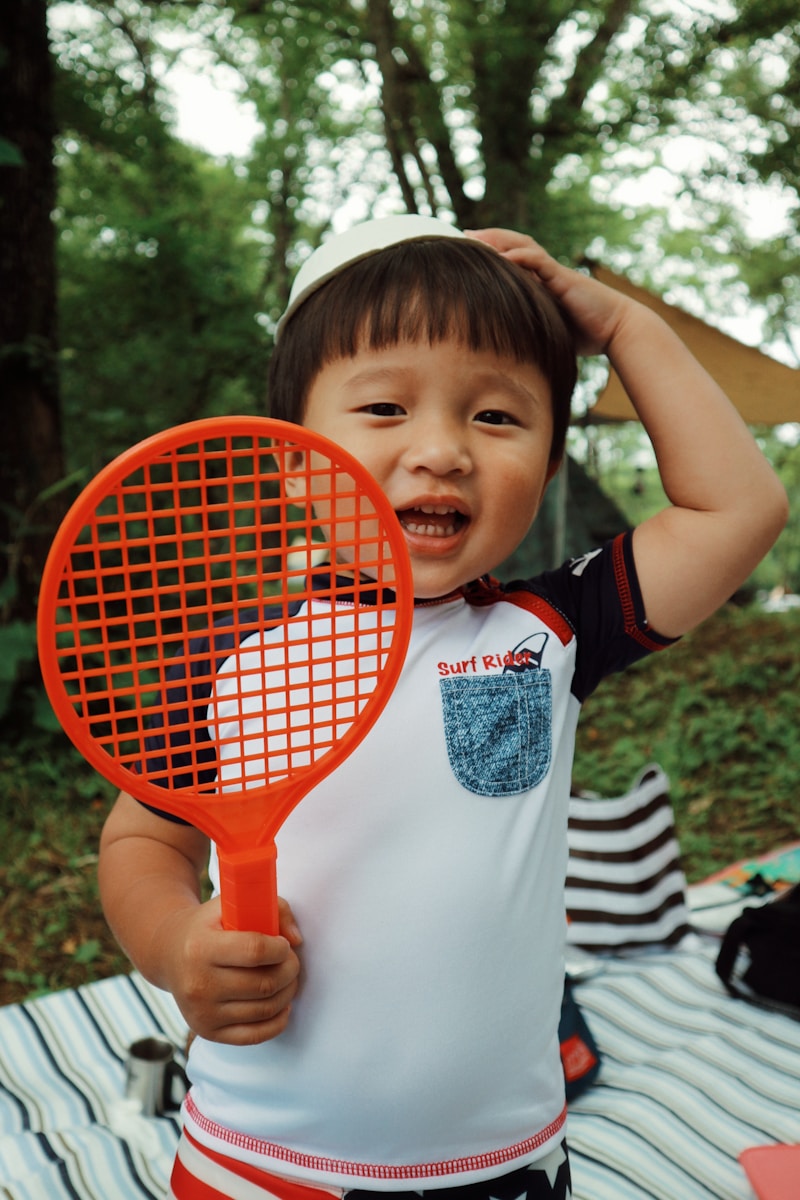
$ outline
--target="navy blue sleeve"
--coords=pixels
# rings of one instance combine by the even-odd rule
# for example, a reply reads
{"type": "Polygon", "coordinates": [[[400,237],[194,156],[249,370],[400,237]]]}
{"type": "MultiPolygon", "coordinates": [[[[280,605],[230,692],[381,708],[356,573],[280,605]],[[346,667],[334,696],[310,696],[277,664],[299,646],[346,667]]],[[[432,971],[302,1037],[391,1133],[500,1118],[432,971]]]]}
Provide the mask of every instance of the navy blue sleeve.
{"type": "MultiPolygon", "coordinates": [[[[232,627],[232,620],[221,620],[214,628],[213,633],[193,639],[176,656],[166,675],[166,697],[169,707],[166,727],[160,712],[150,720],[148,734],[143,743],[147,777],[156,785],[199,789],[214,783],[217,773],[216,751],[207,731],[206,720],[214,677],[236,646],[236,635],[232,627]],[[186,727],[190,717],[197,732],[192,737],[186,727]],[[168,784],[167,765],[174,771],[173,784],[168,784]]],[[[261,614],[265,625],[276,624],[283,616],[281,608],[267,609],[261,614]]],[[[183,819],[146,803],[146,808],[164,818],[180,824],[189,824],[183,819]]],[[[240,619],[242,627],[249,629],[250,613],[245,613],[240,619]]],[[[289,606],[290,613],[298,606],[289,606]]]]}
{"type": "Polygon", "coordinates": [[[649,653],[663,649],[679,639],[664,638],[650,628],[647,621],[634,562],[631,532],[620,535],[600,549],[571,560],[556,570],[547,572],[524,585],[547,601],[570,625],[577,638],[577,659],[572,691],[580,701],[586,699],[606,675],[621,671],[649,653]]]}
{"type": "MultiPolygon", "coordinates": [[[[161,712],[153,716],[148,725],[150,731],[144,742],[146,770],[149,779],[157,785],[168,786],[166,770],[169,763],[174,773],[172,786],[194,788],[213,783],[217,772],[216,753],[208,735],[205,723],[211,691],[211,668],[212,650],[210,637],[206,636],[191,640],[184,653],[179,654],[166,674],[166,697],[169,707],[166,727],[161,712]],[[186,727],[190,714],[199,730],[193,741],[186,727]],[[190,665],[187,679],[187,660],[190,665]]],[[[235,642],[229,630],[215,632],[214,655],[218,662],[232,652],[235,642]]],[[[146,803],[148,810],[176,823],[187,824],[182,818],[146,803]]]]}

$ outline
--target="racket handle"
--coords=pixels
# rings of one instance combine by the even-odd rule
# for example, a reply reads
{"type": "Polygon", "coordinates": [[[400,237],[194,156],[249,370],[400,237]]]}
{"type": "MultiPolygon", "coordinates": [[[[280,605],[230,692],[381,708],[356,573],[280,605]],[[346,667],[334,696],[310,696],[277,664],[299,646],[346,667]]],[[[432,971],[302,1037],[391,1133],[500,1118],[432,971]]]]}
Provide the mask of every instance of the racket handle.
{"type": "Polygon", "coordinates": [[[277,848],[272,844],[229,854],[219,853],[220,885],[222,908],[222,923],[225,928],[243,931],[256,931],[272,936],[279,934],[279,923],[276,866],[277,848]]]}

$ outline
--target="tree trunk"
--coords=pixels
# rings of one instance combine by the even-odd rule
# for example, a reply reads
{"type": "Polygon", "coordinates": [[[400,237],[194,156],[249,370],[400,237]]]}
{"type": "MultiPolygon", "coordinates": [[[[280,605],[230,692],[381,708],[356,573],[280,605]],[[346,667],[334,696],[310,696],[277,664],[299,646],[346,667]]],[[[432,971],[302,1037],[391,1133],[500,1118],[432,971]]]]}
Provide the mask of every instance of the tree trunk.
{"type": "Polygon", "coordinates": [[[56,192],[53,152],[52,67],[48,42],[45,0],[16,0],[0,6],[0,134],[4,153],[0,165],[0,447],[0,597],[0,617],[30,620],[34,616],[38,583],[47,549],[62,509],[61,499],[48,499],[42,494],[64,476],[58,399],[54,227],[51,218],[56,192]]]}

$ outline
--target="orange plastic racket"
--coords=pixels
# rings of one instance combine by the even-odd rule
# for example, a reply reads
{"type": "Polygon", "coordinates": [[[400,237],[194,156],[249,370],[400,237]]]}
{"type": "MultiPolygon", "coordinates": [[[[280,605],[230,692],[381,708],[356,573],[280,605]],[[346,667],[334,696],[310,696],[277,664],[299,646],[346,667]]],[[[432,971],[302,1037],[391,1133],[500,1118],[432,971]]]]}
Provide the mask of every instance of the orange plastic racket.
{"type": "Polygon", "coordinates": [[[411,625],[413,593],[406,543],[395,513],[369,473],[342,448],[304,428],[267,418],[227,417],[195,421],[149,437],[110,463],[79,496],[56,535],[45,568],[39,599],[38,634],[40,660],[47,693],[66,734],[102,775],[140,801],[192,823],[218,844],[224,926],[278,932],[275,834],[296,804],[364,739],[388,700],[404,661],[411,625]]]}

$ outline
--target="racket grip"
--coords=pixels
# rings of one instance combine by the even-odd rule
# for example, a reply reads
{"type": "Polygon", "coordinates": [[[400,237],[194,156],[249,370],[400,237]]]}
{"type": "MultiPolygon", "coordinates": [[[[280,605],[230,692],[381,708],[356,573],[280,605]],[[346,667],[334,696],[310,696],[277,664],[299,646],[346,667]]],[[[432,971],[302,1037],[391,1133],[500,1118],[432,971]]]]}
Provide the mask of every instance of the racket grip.
{"type": "Polygon", "coordinates": [[[272,936],[279,934],[279,925],[276,862],[277,854],[275,843],[229,854],[219,853],[220,885],[222,908],[222,923],[225,928],[243,931],[256,931],[272,936]]]}

